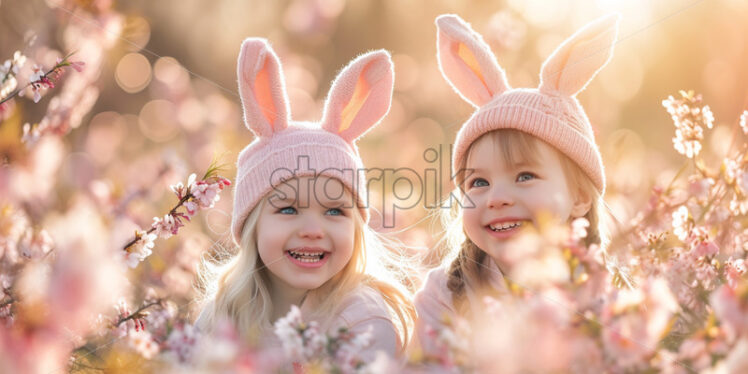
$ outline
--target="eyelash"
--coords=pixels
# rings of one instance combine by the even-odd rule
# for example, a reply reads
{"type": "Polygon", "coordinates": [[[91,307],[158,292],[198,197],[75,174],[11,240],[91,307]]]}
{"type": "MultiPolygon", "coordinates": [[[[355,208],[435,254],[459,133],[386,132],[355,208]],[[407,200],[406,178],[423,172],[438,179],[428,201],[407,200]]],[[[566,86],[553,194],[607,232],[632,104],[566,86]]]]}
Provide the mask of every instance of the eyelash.
{"type": "Polygon", "coordinates": [[[469,187],[472,188],[477,187],[479,186],[475,186],[475,183],[479,181],[483,181],[487,183],[487,181],[485,179],[481,178],[475,178],[469,183],[469,187]]]}
{"type": "Polygon", "coordinates": [[[286,210],[288,209],[292,209],[294,212],[289,214],[294,214],[298,213],[296,209],[297,208],[292,207],[288,206],[290,207],[285,207],[278,209],[278,213],[285,214],[287,214],[282,212],[286,210]]]}
{"type": "Polygon", "coordinates": [[[331,211],[337,211],[340,213],[332,216],[345,216],[344,211],[342,209],[338,208],[331,208],[326,211],[326,214],[331,211]]]}
{"type": "Polygon", "coordinates": [[[535,179],[539,177],[535,174],[531,172],[520,172],[517,176],[516,180],[519,182],[523,182],[519,180],[522,176],[527,175],[532,177],[532,179],[535,179]]]}
{"type": "MultiPolygon", "coordinates": [[[[537,179],[538,177],[537,175],[531,172],[524,171],[519,173],[518,173],[517,177],[515,181],[518,182],[524,182],[533,179],[537,179]],[[524,176],[529,176],[532,178],[530,179],[524,180],[519,180],[524,176]]],[[[480,187],[482,186],[475,186],[476,182],[478,182],[482,181],[487,183],[487,181],[483,178],[476,178],[469,182],[469,188],[480,187]]]]}
{"type": "MultiPolygon", "coordinates": [[[[285,207],[278,209],[278,213],[283,214],[296,214],[299,212],[293,207],[288,206],[290,207],[285,207]],[[284,213],[285,209],[286,211],[288,209],[292,209],[294,213],[284,213]]],[[[334,216],[345,216],[345,212],[342,209],[338,208],[330,208],[324,213],[326,214],[330,212],[331,211],[336,211],[340,213],[338,214],[331,214],[334,216]]]]}

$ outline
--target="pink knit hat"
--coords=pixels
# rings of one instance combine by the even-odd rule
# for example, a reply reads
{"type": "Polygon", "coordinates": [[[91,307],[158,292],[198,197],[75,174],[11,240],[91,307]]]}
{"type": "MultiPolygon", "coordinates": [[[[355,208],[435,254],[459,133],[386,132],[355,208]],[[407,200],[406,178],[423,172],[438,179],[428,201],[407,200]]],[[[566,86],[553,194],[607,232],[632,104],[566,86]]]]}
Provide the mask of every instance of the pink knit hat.
{"type": "Polygon", "coordinates": [[[291,121],[281,65],[278,58],[265,39],[249,38],[243,42],[238,62],[239,91],[243,105],[246,126],[255,134],[256,139],[241,151],[238,157],[232,223],[232,233],[236,241],[240,241],[242,228],[249,213],[264,196],[284,181],[294,177],[323,175],[338,179],[351,191],[357,206],[367,222],[368,215],[365,177],[361,176],[359,172],[363,167],[355,141],[380,121],[389,112],[393,87],[394,75],[390,55],[384,50],[369,52],[358,57],[341,71],[333,83],[324,106],[323,120],[319,123],[291,121]]]}
{"type": "Polygon", "coordinates": [[[605,178],[602,160],[596,143],[591,125],[583,109],[575,97],[610,59],[618,28],[619,15],[613,14],[598,19],[586,25],[565,41],[550,55],[541,68],[541,83],[537,89],[510,88],[503,70],[497,63],[495,56],[479,34],[457,15],[442,15],[436,18],[438,58],[442,74],[462,98],[478,108],[458,132],[453,151],[453,169],[456,169],[472,143],[485,133],[499,129],[516,129],[532,135],[555,147],[580,166],[602,195],[605,189],[605,178]]]}

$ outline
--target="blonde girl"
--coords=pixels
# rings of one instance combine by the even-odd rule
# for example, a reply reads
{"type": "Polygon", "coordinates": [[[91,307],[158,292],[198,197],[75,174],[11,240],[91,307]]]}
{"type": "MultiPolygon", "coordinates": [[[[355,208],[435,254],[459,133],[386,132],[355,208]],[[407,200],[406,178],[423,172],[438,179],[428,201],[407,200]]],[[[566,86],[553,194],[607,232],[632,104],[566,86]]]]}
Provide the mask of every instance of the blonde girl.
{"type": "Polygon", "coordinates": [[[286,315],[292,305],[299,305],[304,319],[317,321],[325,332],[345,326],[354,333],[373,332],[372,342],[363,357],[373,358],[375,351],[383,351],[393,357],[402,351],[408,339],[414,316],[414,309],[392,263],[390,252],[367,225],[369,214],[367,207],[366,181],[362,174],[363,166],[354,141],[378,123],[389,110],[394,79],[391,58],[385,50],[370,52],[357,58],[341,71],[330,89],[321,123],[304,123],[291,120],[280,61],[268,43],[264,39],[249,38],[243,42],[238,63],[239,88],[247,126],[257,138],[241,152],[238,158],[231,233],[239,247],[237,255],[216,265],[207,264],[203,277],[207,301],[195,325],[203,331],[213,330],[222,319],[232,322],[244,337],[265,346],[279,344],[272,331],[272,322],[286,315]]]}
{"type": "Polygon", "coordinates": [[[511,88],[488,45],[466,22],[456,15],[442,15],[436,19],[438,58],[443,75],[460,96],[478,109],[458,132],[453,151],[453,168],[457,193],[462,198],[458,214],[459,229],[448,233],[460,241],[452,240],[452,255],[444,265],[432,270],[414,300],[418,317],[416,325],[416,347],[431,355],[439,355],[435,334],[451,316],[463,315],[480,306],[479,293],[503,293],[505,288],[500,259],[509,239],[517,235],[524,226],[537,226],[539,216],[545,213],[564,223],[583,216],[590,222],[587,244],[604,245],[604,232],[599,216],[605,185],[603,165],[590,123],[583,109],[575,97],[610,59],[618,25],[618,15],[603,17],[585,26],[559,46],[541,67],[541,84],[537,89],[511,88]]]}

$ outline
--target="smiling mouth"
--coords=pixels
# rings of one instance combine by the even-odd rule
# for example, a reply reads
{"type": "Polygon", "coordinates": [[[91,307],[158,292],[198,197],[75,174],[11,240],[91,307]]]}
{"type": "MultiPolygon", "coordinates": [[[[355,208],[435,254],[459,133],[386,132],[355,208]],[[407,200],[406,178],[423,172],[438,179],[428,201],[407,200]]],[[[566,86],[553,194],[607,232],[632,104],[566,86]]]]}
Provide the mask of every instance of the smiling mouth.
{"type": "Polygon", "coordinates": [[[308,263],[314,263],[320,261],[327,256],[326,252],[321,251],[319,252],[297,252],[292,250],[288,250],[287,253],[292,257],[297,260],[301,262],[308,263]]]}
{"type": "Polygon", "coordinates": [[[503,232],[511,230],[517,228],[521,227],[524,223],[523,221],[515,221],[511,222],[506,222],[486,225],[491,230],[495,232],[503,232]]]}

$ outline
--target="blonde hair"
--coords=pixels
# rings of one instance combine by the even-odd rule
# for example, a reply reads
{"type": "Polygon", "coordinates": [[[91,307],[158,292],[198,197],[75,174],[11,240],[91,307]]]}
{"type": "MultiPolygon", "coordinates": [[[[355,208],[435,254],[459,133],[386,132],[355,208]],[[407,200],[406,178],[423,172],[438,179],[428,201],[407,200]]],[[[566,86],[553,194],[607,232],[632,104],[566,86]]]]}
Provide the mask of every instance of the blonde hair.
{"type": "MultiPolygon", "coordinates": [[[[442,222],[446,228],[444,240],[440,241],[439,256],[452,258],[448,271],[447,287],[452,293],[453,302],[459,310],[465,311],[465,285],[477,290],[484,289],[486,276],[482,273],[481,265],[487,256],[486,252],[480,249],[464,232],[459,204],[455,204],[451,210],[442,210],[442,222]]],[[[591,199],[591,208],[584,216],[590,223],[585,241],[586,246],[594,244],[604,247],[608,243],[604,225],[600,218],[604,204],[600,193],[579,166],[565,155],[554,149],[560,158],[570,191],[575,194],[584,194],[591,199]]],[[[536,161],[538,146],[542,140],[523,132],[512,129],[501,129],[488,132],[473,142],[457,167],[456,184],[461,187],[465,181],[464,172],[471,149],[481,138],[488,137],[492,140],[494,146],[501,150],[504,162],[508,165],[514,165],[522,161],[536,161]]],[[[459,196],[461,189],[457,188],[454,195],[459,196]]]]}
{"type": "MultiPolygon", "coordinates": [[[[204,257],[198,281],[203,289],[203,310],[195,324],[203,331],[211,331],[221,319],[227,319],[233,323],[243,337],[252,341],[259,339],[262,333],[270,329],[272,308],[269,289],[268,270],[259,256],[256,244],[257,228],[260,213],[268,197],[262,199],[250,213],[244,224],[237,254],[233,256],[226,251],[220,252],[217,264],[204,257]]],[[[321,303],[311,316],[306,314],[305,320],[315,320],[331,316],[343,298],[362,285],[368,286],[379,292],[397,323],[393,323],[398,331],[403,347],[409,340],[415,318],[415,310],[412,304],[412,292],[403,284],[412,284],[409,278],[412,273],[404,254],[399,252],[397,242],[372,230],[365,222],[358,209],[351,209],[354,221],[354,249],[351,259],[340,272],[317,289],[311,291],[321,303]]]]}

